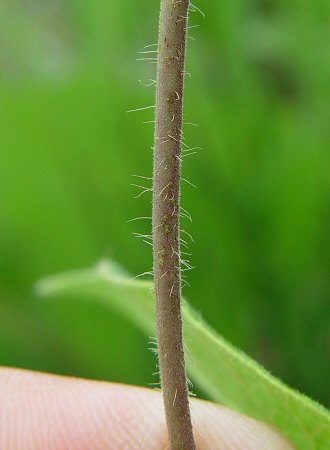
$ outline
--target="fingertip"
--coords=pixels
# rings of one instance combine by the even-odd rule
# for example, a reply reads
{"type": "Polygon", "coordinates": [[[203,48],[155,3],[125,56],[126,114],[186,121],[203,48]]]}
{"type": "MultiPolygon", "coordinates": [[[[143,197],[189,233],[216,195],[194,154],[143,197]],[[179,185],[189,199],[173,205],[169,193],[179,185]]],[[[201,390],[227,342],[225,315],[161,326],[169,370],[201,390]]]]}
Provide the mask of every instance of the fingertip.
{"type": "MultiPolygon", "coordinates": [[[[48,448],[46,450],[156,450],[168,448],[167,436],[161,394],[154,390],[117,384],[50,375],[22,370],[0,369],[0,447],[9,450],[31,450],[48,448]]],[[[245,416],[209,402],[192,399],[191,404],[191,411],[197,450],[293,450],[292,446],[274,430],[266,425],[245,416]]]]}
{"type": "Polygon", "coordinates": [[[93,381],[76,378],[57,376],[23,370],[1,369],[0,374],[0,436],[0,447],[9,450],[31,449],[64,450],[100,450],[143,449],[158,450],[161,442],[166,440],[166,431],[158,393],[154,391],[117,384],[93,381]],[[145,447],[146,442],[150,443],[149,447],[145,447]]]}
{"type": "Polygon", "coordinates": [[[194,425],[197,447],[204,450],[294,450],[290,443],[271,427],[258,421],[219,405],[209,402],[198,400],[191,403],[191,409],[194,425]]]}

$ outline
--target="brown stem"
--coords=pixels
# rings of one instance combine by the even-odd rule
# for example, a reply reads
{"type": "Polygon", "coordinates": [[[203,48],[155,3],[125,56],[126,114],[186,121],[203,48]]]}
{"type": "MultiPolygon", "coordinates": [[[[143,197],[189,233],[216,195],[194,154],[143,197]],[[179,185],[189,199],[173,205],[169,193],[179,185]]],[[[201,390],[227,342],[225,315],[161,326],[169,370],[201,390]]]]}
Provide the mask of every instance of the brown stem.
{"type": "Polygon", "coordinates": [[[186,35],[189,0],[162,0],[161,5],[159,34],[156,100],[156,114],[154,156],[153,215],[154,273],[156,299],[158,348],[161,382],[165,407],[166,420],[171,450],[195,450],[189,407],[188,394],[183,345],[181,307],[180,241],[180,192],[182,115],[186,35]]]}

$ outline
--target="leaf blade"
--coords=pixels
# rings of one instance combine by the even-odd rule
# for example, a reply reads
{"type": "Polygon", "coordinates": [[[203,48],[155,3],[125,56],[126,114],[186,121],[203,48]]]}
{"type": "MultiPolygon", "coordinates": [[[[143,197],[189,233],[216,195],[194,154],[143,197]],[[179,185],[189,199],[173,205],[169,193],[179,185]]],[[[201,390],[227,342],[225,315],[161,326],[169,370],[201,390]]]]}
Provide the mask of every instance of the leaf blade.
{"type": "MultiPolygon", "coordinates": [[[[291,440],[300,450],[330,448],[330,417],[327,410],[312,400],[288,387],[270,374],[262,367],[242,352],[235,348],[213,330],[203,320],[189,305],[184,305],[183,309],[185,342],[189,349],[186,353],[188,374],[212,399],[240,412],[274,426],[291,440]]],[[[38,283],[37,292],[40,297],[55,297],[72,294],[102,302],[123,314],[149,336],[155,334],[154,315],[153,286],[151,282],[131,280],[125,274],[118,271],[112,262],[101,262],[95,269],[79,270],[49,277],[38,283]]]]}

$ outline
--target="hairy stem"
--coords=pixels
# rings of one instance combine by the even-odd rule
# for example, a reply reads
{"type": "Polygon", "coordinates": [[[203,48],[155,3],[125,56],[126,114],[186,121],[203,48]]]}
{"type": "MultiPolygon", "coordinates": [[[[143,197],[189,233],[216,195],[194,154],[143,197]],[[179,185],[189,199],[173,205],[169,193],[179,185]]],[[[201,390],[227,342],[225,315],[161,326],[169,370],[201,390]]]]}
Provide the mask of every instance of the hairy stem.
{"type": "Polygon", "coordinates": [[[154,271],[157,319],[158,350],[161,381],[165,407],[166,420],[171,450],[195,450],[189,407],[188,394],[183,345],[181,309],[180,239],[180,192],[182,117],[186,32],[189,0],[162,0],[161,5],[158,50],[155,138],[154,151],[153,221],[154,271]]]}

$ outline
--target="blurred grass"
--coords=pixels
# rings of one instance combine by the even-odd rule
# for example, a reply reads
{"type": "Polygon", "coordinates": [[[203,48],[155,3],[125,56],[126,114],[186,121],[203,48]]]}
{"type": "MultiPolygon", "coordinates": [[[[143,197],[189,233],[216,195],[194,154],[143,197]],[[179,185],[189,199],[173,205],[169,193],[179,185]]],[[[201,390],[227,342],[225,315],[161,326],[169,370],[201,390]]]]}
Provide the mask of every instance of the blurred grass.
{"type": "MultiPolygon", "coordinates": [[[[137,80],[147,83],[156,67],[135,60],[137,51],[157,40],[158,2],[147,0],[143,5],[125,2],[6,0],[0,4],[0,133],[1,139],[0,194],[0,363],[70,374],[142,384],[150,383],[155,361],[147,351],[147,341],[119,316],[109,317],[100,306],[70,302],[47,305],[33,298],[32,286],[39,277],[67,269],[89,266],[103,256],[110,256],[135,275],[151,268],[151,249],[134,239],[131,232],[148,232],[148,223],[126,221],[132,218],[150,215],[150,198],[147,193],[136,200],[133,173],[150,177],[152,164],[152,124],[141,124],[152,119],[152,110],[127,115],[129,109],[153,104],[153,87],[144,88],[137,80]]],[[[328,48],[330,8],[325,0],[303,2],[274,0],[213,2],[206,0],[201,6],[207,18],[191,13],[191,24],[201,24],[190,31],[195,40],[189,40],[186,91],[185,119],[200,126],[185,126],[186,143],[203,148],[198,155],[184,160],[184,177],[198,186],[196,190],[184,182],[183,205],[193,215],[193,223],[182,224],[194,237],[192,264],[197,268],[189,274],[190,287],[184,293],[208,322],[233,343],[248,352],[286,382],[329,406],[330,311],[329,302],[329,179],[330,53],[328,48]]]]}

